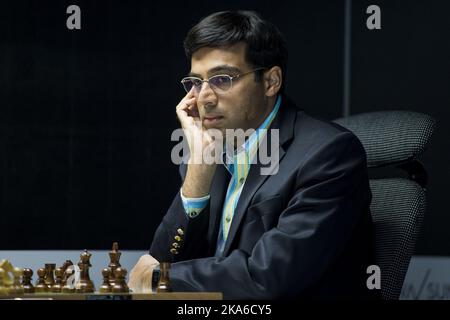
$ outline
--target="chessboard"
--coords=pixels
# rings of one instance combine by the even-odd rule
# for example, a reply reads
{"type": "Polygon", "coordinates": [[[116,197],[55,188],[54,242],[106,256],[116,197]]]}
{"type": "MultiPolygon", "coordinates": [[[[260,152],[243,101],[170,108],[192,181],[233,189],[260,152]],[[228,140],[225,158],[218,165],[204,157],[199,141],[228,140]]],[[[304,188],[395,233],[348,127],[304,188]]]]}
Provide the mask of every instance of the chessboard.
{"type": "MultiPolygon", "coordinates": [[[[37,280],[33,281],[33,270],[29,268],[13,266],[7,259],[0,260],[0,299],[35,300],[180,300],[218,300],[222,299],[222,293],[188,292],[170,292],[170,279],[167,275],[165,278],[161,277],[160,282],[156,288],[149,288],[148,292],[142,293],[133,292],[127,285],[127,276],[128,272],[120,263],[121,253],[118,248],[118,243],[114,242],[109,253],[109,264],[101,270],[102,282],[97,289],[89,274],[91,266],[90,260],[92,255],[87,249],[81,253],[79,262],[75,265],[71,260],[67,260],[57,267],[55,262],[45,263],[43,267],[36,270],[37,280]]],[[[170,264],[165,262],[160,264],[162,269],[170,268],[170,264]]]]}
{"type": "Polygon", "coordinates": [[[106,294],[97,292],[97,293],[86,294],[48,293],[34,293],[22,294],[0,295],[0,300],[223,300],[223,296],[222,293],[216,292],[176,292],[154,293],[138,293],[116,294],[106,294]]]}

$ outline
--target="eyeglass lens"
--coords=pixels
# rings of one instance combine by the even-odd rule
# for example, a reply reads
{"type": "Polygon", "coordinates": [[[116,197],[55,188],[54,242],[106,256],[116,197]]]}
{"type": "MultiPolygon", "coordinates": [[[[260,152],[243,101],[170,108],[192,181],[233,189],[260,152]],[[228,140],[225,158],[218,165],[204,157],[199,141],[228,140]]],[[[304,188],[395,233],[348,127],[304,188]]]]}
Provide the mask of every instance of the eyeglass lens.
{"type": "MultiPolygon", "coordinates": [[[[221,91],[226,91],[230,89],[231,87],[232,80],[230,76],[226,75],[219,75],[211,77],[208,81],[209,85],[214,89],[218,89],[221,91]]],[[[192,88],[194,86],[197,93],[200,92],[203,82],[202,80],[194,78],[187,78],[182,81],[184,87],[187,92],[189,92],[192,88]]]]}

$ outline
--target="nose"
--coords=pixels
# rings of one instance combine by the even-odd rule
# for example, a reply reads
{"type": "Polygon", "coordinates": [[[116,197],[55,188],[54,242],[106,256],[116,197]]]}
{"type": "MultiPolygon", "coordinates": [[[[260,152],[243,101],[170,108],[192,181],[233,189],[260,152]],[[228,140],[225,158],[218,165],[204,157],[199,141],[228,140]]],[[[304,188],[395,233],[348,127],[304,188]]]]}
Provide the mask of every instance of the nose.
{"type": "Polygon", "coordinates": [[[217,97],[215,93],[212,89],[209,83],[205,81],[202,85],[199,92],[198,93],[197,100],[197,104],[200,106],[213,106],[217,104],[217,97]]]}

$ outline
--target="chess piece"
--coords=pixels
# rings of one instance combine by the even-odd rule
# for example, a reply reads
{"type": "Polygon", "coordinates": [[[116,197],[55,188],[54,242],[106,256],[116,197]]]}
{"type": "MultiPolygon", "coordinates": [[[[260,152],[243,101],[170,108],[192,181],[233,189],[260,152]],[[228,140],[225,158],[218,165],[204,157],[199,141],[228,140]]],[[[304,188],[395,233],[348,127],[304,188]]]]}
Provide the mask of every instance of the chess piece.
{"type": "Polygon", "coordinates": [[[80,261],[78,262],[78,266],[80,269],[80,280],[78,284],[76,286],[76,292],[79,293],[93,293],[95,290],[94,284],[90,278],[89,273],[89,269],[91,266],[90,262],[91,252],[90,254],[87,250],[83,250],[85,251],[80,255],[80,261]]]}
{"type": "Polygon", "coordinates": [[[115,293],[128,293],[129,289],[126,283],[125,279],[127,274],[127,270],[124,268],[120,267],[115,270],[115,283],[113,287],[112,288],[112,292],[115,293]]]}
{"type": "Polygon", "coordinates": [[[109,280],[110,280],[111,271],[110,268],[104,268],[102,271],[103,281],[102,285],[99,288],[99,292],[102,293],[110,293],[112,290],[109,280]]]}
{"type": "Polygon", "coordinates": [[[64,284],[62,289],[62,293],[74,293],[75,291],[75,287],[73,283],[74,279],[75,271],[74,269],[66,269],[66,270],[64,273],[66,278],[65,280],[65,284],[64,284]]]}
{"type": "Polygon", "coordinates": [[[15,267],[13,270],[13,285],[10,287],[9,292],[10,294],[19,295],[23,294],[24,292],[24,290],[22,286],[21,285],[21,279],[23,271],[21,268],[15,267]]]}
{"type": "Polygon", "coordinates": [[[112,246],[112,250],[109,252],[110,262],[108,266],[111,270],[109,282],[110,286],[113,287],[115,283],[115,270],[120,267],[121,267],[121,265],[119,261],[121,256],[121,252],[119,251],[118,250],[118,243],[114,242],[112,246]]]}
{"type": "Polygon", "coordinates": [[[160,264],[160,277],[157,285],[156,292],[170,292],[171,290],[169,275],[170,263],[166,262],[164,262],[160,264]]]}
{"type": "Polygon", "coordinates": [[[4,259],[1,261],[0,262],[0,268],[4,270],[4,276],[3,281],[4,285],[6,288],[10,288],[13,284],[13,279],[11,276],[12,273],[14,268],[10,262],[8,260],[4,259]]]}
{"type": "Polygon", "coordinates": [[[70,260],[66,260],[60,268],[62,272],[63,276],[62,277],[62,285],[63,287],[66,283],[68,276],[66,272],[69,266],[73,266],[73,262],[70,260]]]}
{"type": "Polygon", "coordinates": [[[52,284],[51,291],[55,293],[59,293],[62,292],[63,285],[62,283],[63,273],[61,268],[56,268],[55,270],[55,274],[56,278],[55,282],[53,285],[52,284]]]}
{"type": "Polygon", "coordinates": [[[47,263],[49,264],[45,264],[45,282],[47,285],[49,289],[51,289],[55,282],[54,277],[54,271],[56,267],[56,264],[52,263],[47,263]]]}
{"type": "Polygon", "coordinates": [[[24,290],[24,293],[33,293],[35,292],[34,287],[32,284],[32,278],[33,272],[32,270],[28,268],[24,268],[23,270],[22,281],[22,286],[24,290]]]}
{"type": "Polygon", "coordinates": [[[37,283],[35,287],[35,291],[36,293],[40,293],[47,292],[48,290],[48,286],[45,282],[45,278],[46,272],[44,268],[39,268],[37,272],[38,278],[37,283]]]}
{"type": "Polygon", "coordinates": [[[5,270],[2,268],[0,268],[0,296],[3,296],[8,294],[8,291],[6,286],[4,282],[6,274],[5,270]]]}

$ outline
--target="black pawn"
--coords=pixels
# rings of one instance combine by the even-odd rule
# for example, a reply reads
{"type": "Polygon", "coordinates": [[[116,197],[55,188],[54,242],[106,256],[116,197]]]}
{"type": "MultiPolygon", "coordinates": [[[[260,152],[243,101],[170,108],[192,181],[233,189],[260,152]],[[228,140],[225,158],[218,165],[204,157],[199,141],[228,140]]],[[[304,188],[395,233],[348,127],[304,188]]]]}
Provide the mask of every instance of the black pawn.
{"type": "Polygon", "coordinates": [[[34,293],[35,291],[35,289],[33,285],[32,284],[32,278],[33,272],[32,270],[28,268],[24,268],[23,273],[22,280],[22,284],[24,291],[24,293],[34,293]]]}
{"type": "Polygon", "coordinates": [[[60,293],[62,292],[63,284],[63,272],[61,268],[56,268],[55,271],[55,275],[56,279],[54,285],[53,284],[51,289],[53,293],[60,293]]]}
{"type": "Polygon", "coordinates": [[[35,292],[38,293],[47,292],[48,290],[48,286],[45,282],[45,278],[46,272],[44,268],[40,268],[37,272],[38,278],[37,283],[35,287],[35,292]]]}
{"type": "Polygon", "coordinates": [[[127,270],[124,268],[120,267],[115,270],[115,283],[113,287],[112,288],[112,292],[115,293],[128,293],[129,289],[126,283],[125,279],[127,274],[127,270]]]}
{"type": "Polygon", "coordinates": [[[99,292],[102,293],[110,293],[112,288],[111,287],[109,283],[110,279],[111,271],[109,268],[105,268],[102,270],[103,282],[99,288],[99,292]]]}

